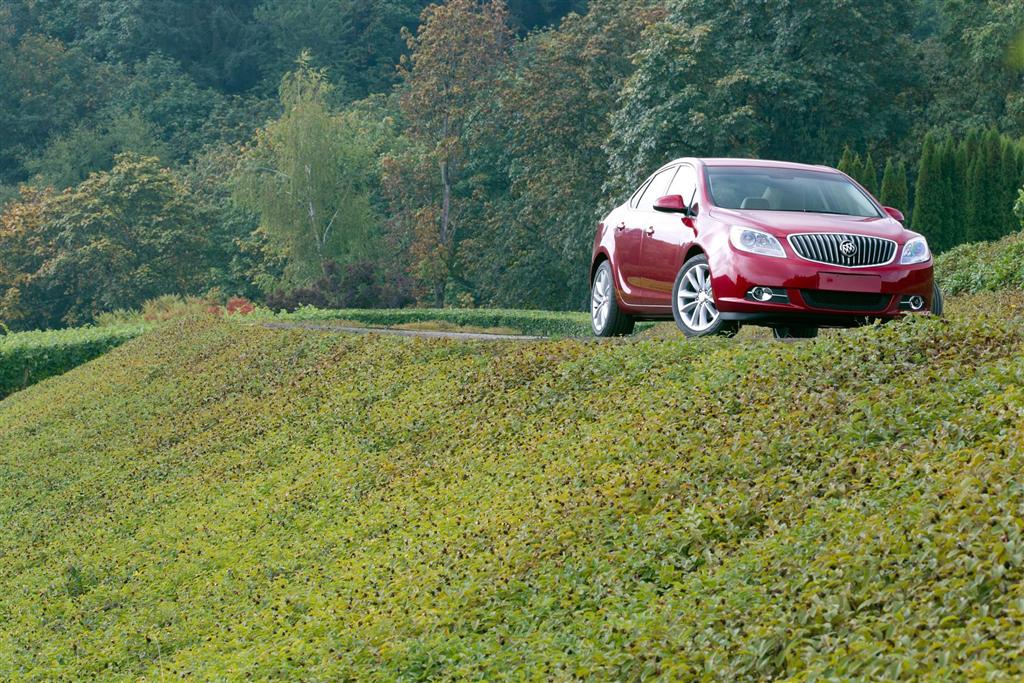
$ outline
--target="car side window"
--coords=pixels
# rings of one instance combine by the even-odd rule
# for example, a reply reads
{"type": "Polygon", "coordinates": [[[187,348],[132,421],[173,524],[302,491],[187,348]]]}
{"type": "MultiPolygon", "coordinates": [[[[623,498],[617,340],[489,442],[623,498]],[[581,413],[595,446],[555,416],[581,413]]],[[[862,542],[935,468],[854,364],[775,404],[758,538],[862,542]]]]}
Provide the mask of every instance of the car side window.
{"type": "Polygon", "coordinates": [[[696,201],[697,175],[695,168],[688,165],[682,165],[670,185],[666,194],[671,195],[678,195],[682,196],[685,202],[690,203],[696,201]]]}
{"type": "Polygon", "coordinates": [[[656,174],[644,191],[642,196],[636,206],[637,209],[647,211],[653,210],[654,202],[659,198],[668,194],[668,189],[679,167],[673,167],[656,174]]]}
{"type": "Polygon", "coordinates": [[[635,209],[637,207],[645,191],[652,181],[653,177],[647,179],[633,194],[629,202],[629,207],[635,209]]]}

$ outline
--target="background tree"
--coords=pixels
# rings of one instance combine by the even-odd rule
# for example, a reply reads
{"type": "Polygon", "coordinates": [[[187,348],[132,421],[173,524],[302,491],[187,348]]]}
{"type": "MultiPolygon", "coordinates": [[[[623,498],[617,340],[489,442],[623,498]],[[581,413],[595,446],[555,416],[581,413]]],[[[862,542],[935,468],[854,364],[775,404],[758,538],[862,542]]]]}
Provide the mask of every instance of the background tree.
{"type": "Polygon", "coordinates": [[[610,118],[616,103],[607,93],[618,91],[634,67],[621,46],[639,44],[644,29],[663,15],[658,2],[592,0],[586,16],[570,16],[556,29],[533,34],[518,47],[497,92],[497,104],[487,124],[472,137],[473,158],[471,173],[485,189],[485,196],[473,218],[467,246],[461,250],[460,261],[480,303],[515,308],[525,299],[545,308],[575,309],[584,304],[589,287],[589,260],[594,227],[614,200],[604,198],[603,186],[607,175],[607,160],[602,147],[610,131],[610,118]]]}
{"type": "Polygon", "coordinates": [[[890,156],[887,160],[882,179],[880,199],[883,205],[897,208],[904,212],[907,217],[910,213],[909,194],[905,164],[901,161],[896,163],[890,156]]]}
{"type": "Polygon", "coordinates": [[[933,251],[941,252],[955,245],[958,241],[954,235],[950,234],[948,217],[951,205],[947,179],[943,172],[941,154],[941,143],[934,134],[929,134],[925,139],[918,173],[912,226],[914,230],[926,236],[933,251]]]}
{"type": "Polygon", "coordinates": [[[625,86],[608,145],[616,188],[628,188],[666,159],[682,156],[754,156],[816,162],[832,157],[845,141],[860,144],[900,136],[909,127],[908,108],[900,105],[918,77],[910,37],[913,4],[908,0],[871,0],[857,4],[857,12],[834,0],[769,0],[757,3],[723,3],[712,0],[673,0],[667,18],[647,31],[637,57],[637,71],[625,86]]]}
{"type": "Polygon", "coordinates": [[[864,160],[859,181],[872,195],[878,195],[879,191],[877,169],[870,151],[864,160]]]}
{"type": "Polygon", "coordinates": [[[433,298],[436,306],[444,306],[447,276],[454,261],[454,249],[460,216],[459,197],[453,197],[453,191],[461,180],[466,154],[466,139],[478,121],[473,117],[480,105],[480,93],[493,82],[498,68],[504,62],[511,38],[507,24],[507,11],[503,0],[493,0],[483,3],[472,0],[449,0],[444,5],[431,5],[424,11],[418,33],[407,37],[411,56],[401,70],[406,85],[401,100],[402,110],[409,124],[409,134],[426,153],[423,162],[436,166],[439,195],[435,201],[436,211],[423,207],[418,210],[416,234],[429,242],[420,246],[419,273],[427,274],[424,259],[431,261],[433,298]],[[427,229],[421,222],[436,222],[436,230],[427,229]]]}
{"type": "Polygon", "coordinates": [[[260,130],[239,169],[235,197],[241,206],[259,216],[260,228],[266,235],[270,244],[285,259],[284,281],[293,285],[307,284],[324,275],[327,262],[346,263],[365,254],[377,219],[369,197],[368,177],[373,160],[366,145],[346,122],[331,113],[326,101],[331,89],[322,70],[312,68],[305,54],[300,60],[297,70],[285,77],[280,92],[283,115],[260,130]]]}
{"type": "Polygon", "coordinates": [[[25,195],[21,205],[16,204],[4,213],[4,230],[0,238],[0,269],[5,275],[5,315],[21,327],[51,327],[87,323],[100,312],[140,306],[144,301],[168,293],[196,293],[207,278],[207,233],[183,183],[154,158],[119,154],[111,171],[94,175],[75,188],[58,195],[25,195]],[[20,275],[12,279],[9,272],[18,271],[20,275]]]}

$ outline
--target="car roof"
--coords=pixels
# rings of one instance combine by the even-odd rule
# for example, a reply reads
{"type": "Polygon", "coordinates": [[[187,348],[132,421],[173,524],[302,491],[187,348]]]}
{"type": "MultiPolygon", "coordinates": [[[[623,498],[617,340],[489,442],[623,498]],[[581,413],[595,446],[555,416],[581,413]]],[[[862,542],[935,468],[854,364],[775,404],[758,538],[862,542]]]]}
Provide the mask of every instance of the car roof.
{"type": "Polygon", "coordinates": [[[813,165],[791,162],[772,160],[735,158],[680,158],[664,166],[668,166],[683,162],[696,162],[705,166],[716,167],[736,166],[762,168],[775,168],[837,172],[834,168],[822,165],[813,165]]]}

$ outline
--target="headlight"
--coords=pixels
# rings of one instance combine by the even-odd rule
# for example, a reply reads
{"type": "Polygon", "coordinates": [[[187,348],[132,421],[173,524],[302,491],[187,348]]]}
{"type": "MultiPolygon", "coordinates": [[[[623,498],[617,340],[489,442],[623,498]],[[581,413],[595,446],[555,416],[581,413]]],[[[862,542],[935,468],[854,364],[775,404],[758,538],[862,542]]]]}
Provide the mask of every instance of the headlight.
{"type": "Polygon", "coordinates": [[[774,236],[759,230],[738,226],[732,226],[730,233],[730,241],[733,247],[741,251],[780,258],[786,258],[786,254],[781,244],[774,236]]]}
{"type": "Polygon", "coordinates": [[[925,262],[929,260],[930,256],[930,251],[924,237],[917,237],[908,241],[904,247],[900,261],[901,265],[911,265],[925,262]]]}

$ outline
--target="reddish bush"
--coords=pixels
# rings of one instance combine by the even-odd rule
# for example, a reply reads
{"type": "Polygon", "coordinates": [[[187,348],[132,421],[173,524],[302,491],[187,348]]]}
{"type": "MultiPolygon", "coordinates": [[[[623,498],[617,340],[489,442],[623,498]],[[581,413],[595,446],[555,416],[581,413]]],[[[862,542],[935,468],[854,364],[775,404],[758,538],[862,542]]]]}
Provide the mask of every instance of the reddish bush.
{"type": "Polygon", "coordinates": [[[254,303],[243,297],[232,297],[227,301],[226,309],[229,314],[248,315],[252,313],[255,309],[254,303]]]}

